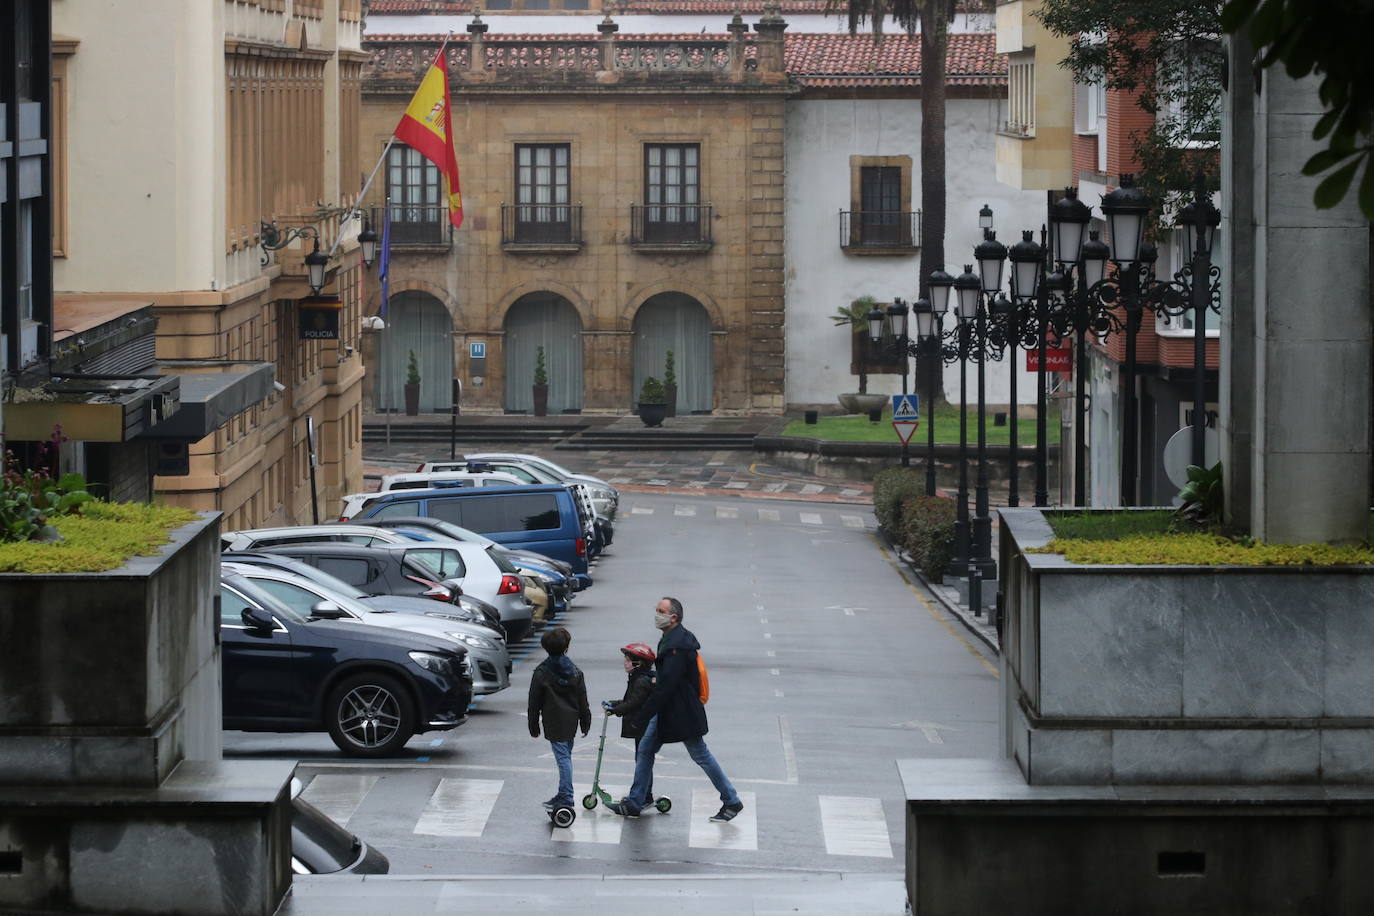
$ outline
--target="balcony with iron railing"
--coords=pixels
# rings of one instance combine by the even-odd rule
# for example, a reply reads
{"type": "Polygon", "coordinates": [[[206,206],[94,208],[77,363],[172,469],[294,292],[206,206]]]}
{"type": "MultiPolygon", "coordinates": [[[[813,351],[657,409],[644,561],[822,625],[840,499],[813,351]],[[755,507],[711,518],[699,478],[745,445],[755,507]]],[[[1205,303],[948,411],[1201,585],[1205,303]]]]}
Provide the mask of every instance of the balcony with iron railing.
{"type": "MultiPolygon", "coordinates": [[[[390,208],[390,245],[393,250],[436,251],[450,250],[452,242],[452,228],[448,208],[442,205],[415,205],[391,203],[390,208]]],[[[381,236],[385,212],[385,207],[372,207],[370,214],[371,227],[381,236]]]]}
{"type": "Polygon", "coordinates": [[[503,204],[501,206],[501,241],[503,250],[514,252],[543,253],[576,253],[582,248],[582,204],[503,204]]]}
{"type": "Polygon", "coordinates": [[[631,209],[631,228],[629,244],[634,250],[649,252],[708,252],[712,246],[712,206],[695,204],[662,204],[644,205],[632,204],[631,209]]]}
{"type": "Polygon", "coordinates": [[[839,211],[840,247],[848,253],[859,255],[909,255],[920,250],[920,225],[921,211],[870,210],[866,211],[839,211]]]}

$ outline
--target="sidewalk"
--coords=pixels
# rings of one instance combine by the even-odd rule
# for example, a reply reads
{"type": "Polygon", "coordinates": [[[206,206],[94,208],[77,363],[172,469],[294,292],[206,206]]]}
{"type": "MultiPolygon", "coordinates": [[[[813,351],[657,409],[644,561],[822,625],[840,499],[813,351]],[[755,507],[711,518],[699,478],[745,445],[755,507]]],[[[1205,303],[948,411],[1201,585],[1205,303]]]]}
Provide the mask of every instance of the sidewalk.
{"type": "Polygon", "coordinates": [[[903,875],[796,872],[735,873],[716,875],[669,874],[663,865],[659,874],[648,876],[611,874],[587,876],[555,875],[417,877],[413,876],[379,876],[295,877],[293,891],[278,911],[279,916],[357,916],[398,913],[519,913],[554,912],[567,916],[631,916],[710,913],[716,916],[772,916],[786,913],[819,916],[902,916],[906,911],[906,892],[903,875]]]}

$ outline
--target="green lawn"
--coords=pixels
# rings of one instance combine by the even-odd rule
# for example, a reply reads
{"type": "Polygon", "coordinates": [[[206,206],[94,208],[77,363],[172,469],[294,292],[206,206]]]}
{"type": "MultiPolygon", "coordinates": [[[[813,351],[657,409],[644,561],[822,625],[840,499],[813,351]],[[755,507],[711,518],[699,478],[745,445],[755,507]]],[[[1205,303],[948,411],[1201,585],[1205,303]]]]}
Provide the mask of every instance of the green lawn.
{"type": "MultiPolygon", "coordinates": [[[[791,420],[782,435],[809,437],[834,441],[901,442],[891,423],[891,413],[885,410],[882,422],[875,424],[862,415],[820,417],[815,425],[806,425],[803,419],[791,420]]],[[[939,443],[959,443],[959,412],[957,406],[951,407],[940,405],[936,413],[935,440],[939,443]]],[[[1010,444],[1010,426],[994,426],[993,412],[989,411],[986,416],[986,440],[988,444],[1010,444]]],[[[1034,418],[1022,418],[1018,424],[1018,446],[1027,447],[1035,445],[1036,428],[1034,418]]],[[[926,424],[928,417],[923,404],[921,424],[911,439],[913,447],[925,444],[928,434],[926,424]]],[[[977,442],[977,411],[971,409],[968,413],[968,441],[972,444],[977,442]]],[[[1060,440],[1057,420],[1047,419],[1047,441],[1053,445],[1060,440]]]]}

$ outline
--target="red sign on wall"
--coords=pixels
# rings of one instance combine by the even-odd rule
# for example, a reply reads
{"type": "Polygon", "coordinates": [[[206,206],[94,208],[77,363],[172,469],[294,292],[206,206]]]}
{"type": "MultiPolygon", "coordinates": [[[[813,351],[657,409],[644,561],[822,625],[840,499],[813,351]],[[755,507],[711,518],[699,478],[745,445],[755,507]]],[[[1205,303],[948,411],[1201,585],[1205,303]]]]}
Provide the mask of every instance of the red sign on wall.
{"type": "MultiPolygon", "coordinates": [[[[1072,368],[1072,350],[1068,348],[1049,348],[1045,351],[1047,356],[1046,367],[1046,372],[1070,372],[1072,368]]],[[[1040,351],[1037,347],[1025,350],[1026,358],[1026,372],[1038,372],[1040,351]]]]}

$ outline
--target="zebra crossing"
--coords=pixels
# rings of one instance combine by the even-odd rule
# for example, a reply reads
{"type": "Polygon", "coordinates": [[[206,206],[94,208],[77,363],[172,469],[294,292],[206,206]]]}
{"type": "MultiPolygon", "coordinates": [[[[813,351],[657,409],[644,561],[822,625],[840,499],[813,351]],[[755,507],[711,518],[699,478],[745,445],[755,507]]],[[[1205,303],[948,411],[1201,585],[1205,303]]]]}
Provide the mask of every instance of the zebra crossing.
{"type": "MultiPolygon", "coordinates": [[[[675,798],[673,812],[665,817],[648,808],[640,818],[645,827],[676,840],[684,832],[688,848],[743,852],[769,851],[760,845],[760,818],[779,804],[771,798],[761,814],[756,792],[739,791],[745,809],[729,823],[715,823],[708,819],[720,806],[719,796],[710,788],[692,788],[689,798],[675,798]]],[[[493,778],[441,777],[409,829],[410,835],[421,838],[482,839],[505,792],[524,807],[525,787],[515,788],[510,780],[493,778]]],[[[821,832],[818,842],[829,856],[893,859],[893,844],[880,798],[817,795],[814,802],[821,832]]],[[[338,774],[316,773],[303,790],[303,797],[345,828],[368,794],[387,780],[407,777],[388,774],[338,774]]],[[[578,818],[570,828],[551,830],[549,841],[564,844],[620,845],[628,833],[627,820],[608,811],[602,803],[590,811],[578,804],[578,818]]],[[[590,785],[578,785],[575,794],[579,800],[590,791],[590,785]]],[[[787,842],[796,841],[789,827],[787,842]]]]}
{"type": "Polygon", "coordinates": [[[851,529],[862,529],[876,527],[871,516],[850,512],[824,512],[820,511],[729,506],[722,505],[705,507],[683,503],[675,503],[670,506],[635,504],[628,507],[628,516],[633,517],[667,514],[680,518],[706,517],[721,520],[752,521],[786,524],[797,524],[816,527],[823,527],[835,525],[851,529]]]}

